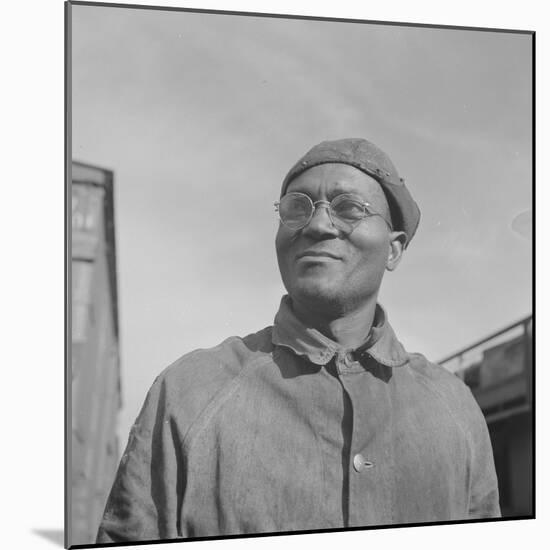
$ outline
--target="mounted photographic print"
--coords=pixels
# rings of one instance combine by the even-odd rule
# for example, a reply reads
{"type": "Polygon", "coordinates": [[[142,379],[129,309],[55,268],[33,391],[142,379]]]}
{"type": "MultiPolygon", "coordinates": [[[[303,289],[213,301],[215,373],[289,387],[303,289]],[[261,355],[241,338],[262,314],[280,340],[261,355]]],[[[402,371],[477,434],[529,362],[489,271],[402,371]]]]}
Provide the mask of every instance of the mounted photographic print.
{"type": "Polygon", "coordinates": [[[427,525],[534,517],[532,228],[533,186],[533,31],[466,28],[184,9],[71,2],[67,3],[67,193],[71,198],[68,229],[70,258],[67,379],[67,545],[74,547],[427,525]]]}

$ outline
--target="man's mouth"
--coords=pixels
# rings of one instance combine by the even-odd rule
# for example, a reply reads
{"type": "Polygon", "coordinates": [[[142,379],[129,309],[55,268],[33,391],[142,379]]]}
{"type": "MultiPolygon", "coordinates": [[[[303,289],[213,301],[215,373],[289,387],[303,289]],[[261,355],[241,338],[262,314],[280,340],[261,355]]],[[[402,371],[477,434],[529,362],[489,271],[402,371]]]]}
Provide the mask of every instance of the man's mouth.
{"type": "Polygon", "coordinates": [[[296,259],[309,258],[313,258],[320,259],[324,258],[331,259],[342,259],[339,255],[326,251],[307,250],[297,254],[296,259]]]}

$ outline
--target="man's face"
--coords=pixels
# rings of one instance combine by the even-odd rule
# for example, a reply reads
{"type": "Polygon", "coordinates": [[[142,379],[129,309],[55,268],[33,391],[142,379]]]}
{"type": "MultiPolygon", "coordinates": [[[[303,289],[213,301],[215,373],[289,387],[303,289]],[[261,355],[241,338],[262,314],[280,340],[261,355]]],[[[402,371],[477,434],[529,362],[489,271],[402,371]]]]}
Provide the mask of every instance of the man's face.
{"type": "MultiPolygon", "coordinates": [[[[377,295],[389,257],[401,251],[400,243],[395,244],[395,237],[399,232],[392,233],[385,221],[379,216],[368,217],[358,223],[350,233],[344,233],[333,226],[326,208],[318,206],[308,226],[296,231],[280,224],[276,238],[276,247],[279,266],[283,282],[291,298],[307,309],[322,312],[349,312],[364,304],[369,298],[377,295]]],[[[321,200],[330,201],[340,194],[350,193],[358,196],[370,204],[375,211],[390,219],[388,204],[380,185],[365,173],[348,165],[340,164],[323,164],[308,169],[290,183],[285,193],[298,192],[308,195],[313,202],[321,200]]]]}

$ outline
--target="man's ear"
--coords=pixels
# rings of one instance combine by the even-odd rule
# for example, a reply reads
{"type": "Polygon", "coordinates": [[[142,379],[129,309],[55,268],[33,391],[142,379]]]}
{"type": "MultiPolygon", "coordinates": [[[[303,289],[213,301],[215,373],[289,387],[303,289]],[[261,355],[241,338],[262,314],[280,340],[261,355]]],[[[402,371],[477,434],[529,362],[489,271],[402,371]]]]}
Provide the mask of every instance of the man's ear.
{"type": "Polygon", "coordinates": [[[401,231],[394,231],[390,233],[390,240],[388,252],[388,258],[386,264],[386,268],[389,272],[395,270],[401,259],[407,240],[406,234],[401,231]]]}

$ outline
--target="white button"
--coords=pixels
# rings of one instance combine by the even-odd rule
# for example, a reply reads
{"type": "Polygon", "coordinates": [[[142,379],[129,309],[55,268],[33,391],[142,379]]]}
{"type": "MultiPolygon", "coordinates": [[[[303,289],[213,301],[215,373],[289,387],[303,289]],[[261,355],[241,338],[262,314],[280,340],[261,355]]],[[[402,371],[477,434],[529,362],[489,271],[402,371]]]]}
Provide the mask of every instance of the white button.
{"type": "Polygon", "coordinates": [[[344,356],[344,366],[347,368],[352,368],[354,363],[354,358],[352,353],[351,352],[347,352],[344,356]]]}
{"type": "Polygon", "coordinates": [[[357,472],[361,472],[365,470],[366,469],[373,467],[374,464],[371,462],[366,460],[362,454],[357,454],[354,456],[353,463],[354,467],[357,472]]]}

